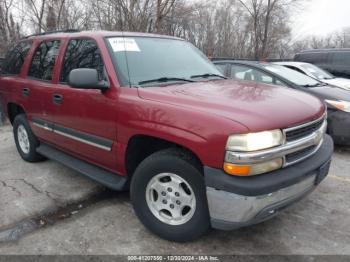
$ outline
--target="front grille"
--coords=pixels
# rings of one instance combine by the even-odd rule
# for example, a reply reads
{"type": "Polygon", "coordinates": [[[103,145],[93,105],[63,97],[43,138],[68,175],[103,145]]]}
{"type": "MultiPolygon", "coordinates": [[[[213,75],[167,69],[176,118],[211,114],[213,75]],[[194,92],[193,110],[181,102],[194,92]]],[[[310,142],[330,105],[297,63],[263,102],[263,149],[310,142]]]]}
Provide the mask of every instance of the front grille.
{"type": "Polygon", "coordinates": [[[287,130],[286,133],[286,140],[287,142],[291,142],[302,138],[307,136],[311,134],[317,130],[321,127],[324,121],[324,118],[322,118],[317,121],[314,122],[309,125],[304,125],[299,128],[292,128],[291,130],[287,130]]]}
{"type": "Polygon", "coordinates": [[[309,147],[308,147],[299,151],[286,155],[285,158],[286,163],[289,164],[293,163],[308,156],[315,150],[317,146],[311,146],[309,147]]]}
{"type": "MultiPolygon", "coordinates": [[[[325,122],[326,116],[325,116],[315,121],[298,126],[286,129],[284,131],[286,138],[286,143],[293,143],[293,142],[307,137],[316,132],[322,128],[324,132],[323,125],[325,122]]],[[[322,138],[319,137],[320,133],[317,134],[319,135],[315,137],[316,139],[311,146],[310,143],[310,139],[306,139],[310,145],[306,147],[295,152],[288,154],[284,157],[285,162],[284,166],[288,166],[303,160],[312,155],[316,152],[316,150],[320,145],[318,141],[322,142],[322,138]]]]}

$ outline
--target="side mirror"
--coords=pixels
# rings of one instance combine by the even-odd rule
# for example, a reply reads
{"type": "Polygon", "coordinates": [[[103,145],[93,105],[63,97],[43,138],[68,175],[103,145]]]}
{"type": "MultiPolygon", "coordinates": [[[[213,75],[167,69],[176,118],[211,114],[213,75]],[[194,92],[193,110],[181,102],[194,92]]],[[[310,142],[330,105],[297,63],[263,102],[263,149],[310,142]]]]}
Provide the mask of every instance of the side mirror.
{"type": "Polygon", "coordinates": [[[109,88],[108,83],[105,81],[99,81],[98,77],[98,73],[96,69],[84,68],[77,68],[79,69],[74,69],[69,73],[68,80],[68,84],[74,88],[83,89],[96,89],[105,90],[109,88]]]}

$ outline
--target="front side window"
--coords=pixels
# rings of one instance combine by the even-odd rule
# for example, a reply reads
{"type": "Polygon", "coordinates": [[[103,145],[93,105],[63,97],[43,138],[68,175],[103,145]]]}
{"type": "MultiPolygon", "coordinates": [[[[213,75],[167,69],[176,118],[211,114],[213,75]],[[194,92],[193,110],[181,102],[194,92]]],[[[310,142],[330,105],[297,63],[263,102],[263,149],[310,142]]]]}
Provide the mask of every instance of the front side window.
{"type": "Polygon", "coordinates": [[[54,41],[50,41],[42,42],[34,53],[31,65],[29,71],[28,76],[38,79],[48,81],[52,80],[53,71],[57,56],[59,51],[60,41],[56,40],[54,41]]]}
{"type": "Polygon", "coordinates": [[[271,76],[264,73],[259,70],[254,69],[246,66],[236,65],[232,65],[231,70],[231,77],[235,79],[246,80],[252,81],[269,84],[274,84],[274,80],[271,76]]]}
{"type": "Polygon", "coordinates": [[[85,68],[96,69],[98,72],[99,80],[106,80],[104,64],[101,55],[100,51],[95,41],[90,39],[74,39],[69,42],[64,59],[60,79],[61,83],[67,83],[69,74],[73,69],[81,68],[85,68]]]}
{"type": "Polygon", "coordinates": [[[223,77],[219,70],[196,48],[191,44],[185,41],[174,39],[147,37],[110,37],[105,40],[109,46],[110,52],[115,66],[118,73],[118,78],[122,85],[146,86],[156,85],[158,82],[155,80],[160,79],[159,82],[177,81],[189,82],[194,81],[200,81],[212,79],[221,79],[223,77]]]}
{"type": "Polygon", "coordinates": [[[12,75],[16,75],[20,74],[23,65],[29,51],[31,47],[32,43],[31,41],[23,41],[18,44],[9,51],[6,56],[1,66],[1,73],[4,74],[12,75]]]}

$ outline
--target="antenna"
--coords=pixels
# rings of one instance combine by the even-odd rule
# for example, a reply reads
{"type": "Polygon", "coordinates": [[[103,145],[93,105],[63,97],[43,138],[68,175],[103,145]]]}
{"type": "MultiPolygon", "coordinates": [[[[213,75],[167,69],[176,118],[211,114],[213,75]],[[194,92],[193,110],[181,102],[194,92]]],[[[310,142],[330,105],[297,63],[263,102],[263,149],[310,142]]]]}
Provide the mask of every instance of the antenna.
{"type": "Polygon", "coordinates": [[[121,31],[122,33],[124,48],[124,52],[126,64],[128,77],[129,85],[130,89],[132,87],[131,84],[131,80],[130,75],[129,66],[126,50],[127,50],[126,47],[124,32],[123,30],[121,31]]]}

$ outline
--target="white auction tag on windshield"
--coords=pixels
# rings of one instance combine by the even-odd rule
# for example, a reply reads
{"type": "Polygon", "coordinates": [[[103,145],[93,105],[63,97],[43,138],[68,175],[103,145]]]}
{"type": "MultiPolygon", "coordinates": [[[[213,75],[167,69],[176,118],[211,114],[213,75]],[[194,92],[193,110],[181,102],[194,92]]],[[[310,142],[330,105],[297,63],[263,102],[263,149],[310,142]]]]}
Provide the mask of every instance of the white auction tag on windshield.
{"type": "Polygon", "coordinates": [[[135,40],[136,39],[130,38],[115,37],[113,38],[109,38],[109,41],[111,45],[114,52],[130,51],[133,52],[140,52],[139,46],[137,44],[135,40]]]}

